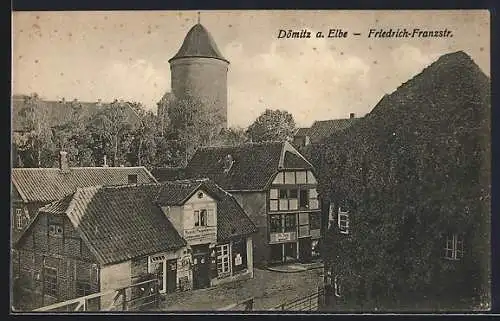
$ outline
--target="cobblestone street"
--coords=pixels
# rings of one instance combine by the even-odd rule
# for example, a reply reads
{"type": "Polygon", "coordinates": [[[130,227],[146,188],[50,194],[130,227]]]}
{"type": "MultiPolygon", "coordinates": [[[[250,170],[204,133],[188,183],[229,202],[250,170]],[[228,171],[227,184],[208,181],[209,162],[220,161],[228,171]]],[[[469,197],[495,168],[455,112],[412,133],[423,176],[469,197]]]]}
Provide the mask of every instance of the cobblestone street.
{"type": "Polygon", "coordinates": [[[180,292],[167,295],[165,301],[161,302],[159,310],[164,311],[186,311],[215,310],[223,308],[240,301],[254,297],[254,310],[267,310],[285,302],[289,302],[297,298],[304,297],[317,291],[318,287],[322,285],[323,281],[322,276],[323,270],[321,268],[292,273],[284,273],[258,269],[254,269],[254,278],[239,282],[226,284],[210,288],[185,292],[180,292]]]}

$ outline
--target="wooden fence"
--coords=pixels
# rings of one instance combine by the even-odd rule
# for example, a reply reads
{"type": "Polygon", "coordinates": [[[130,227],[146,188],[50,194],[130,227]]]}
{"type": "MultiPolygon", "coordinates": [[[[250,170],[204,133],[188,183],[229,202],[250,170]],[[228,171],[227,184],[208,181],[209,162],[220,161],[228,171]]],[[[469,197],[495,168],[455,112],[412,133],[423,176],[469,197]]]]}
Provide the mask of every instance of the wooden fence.
{"type": "Polygon", "coordinates": [[[129,286],[107,291],[92,294],[42,307],[34,310],[34,312],[74,312],[97,311],[135,311],[148,310],[157,308],[159,301],[159,291],[157,279],[153,279],[133,284],[129,286]],[[101,299],[106,296],[112,296],[112,302],[109,306],[101,307],[101,299]]]}
{"type": "Polygon", "coordinates": [[[325,302],[325,292],[324,288],[318,288],[317,292],[311,294],[302,298],[298,298],[292,301],[283,303],[269,310],[278,311],[317,311],[321,309],[325,302]]]}

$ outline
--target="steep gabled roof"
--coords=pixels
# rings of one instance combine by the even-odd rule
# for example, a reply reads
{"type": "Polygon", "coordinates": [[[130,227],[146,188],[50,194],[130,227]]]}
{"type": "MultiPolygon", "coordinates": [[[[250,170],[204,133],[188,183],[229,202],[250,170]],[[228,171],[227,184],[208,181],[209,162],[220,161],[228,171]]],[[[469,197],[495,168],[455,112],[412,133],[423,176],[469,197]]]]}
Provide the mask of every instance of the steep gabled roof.
{"type": "Polygon", "coordinates": [[[15,187],[25,202],[51,202],[62,198],[76,191],[76,188],[100,185],[120,185],[128,183],[128,175],[137,175],[137,183],[153,183],[157,181],[145,167],[74,167],[64,172],[58,168],[12,168],[12,181],[15,187]]]}
{"type": "Polygon", "coordinates": [[[206,28],[202,25],[198,23],[191,28],[187,34],[185,38],[181,47],[175,56],[170,59],[169,62],[173,60],[181,58],[194,57],[198,57],[213,58],[225,61],[225,62],[229,63],[229,61],[223,57],[211,35],[206,28]]]}
{"type": "MultiPolygon", "coordinates": [[[[183,205],[194,193],[200,189],[203,189],[204,180],[190,179],[192,180],[183,180],[163,182],[162,187],[154,201],[160,205],[177,206],[183,205]]],[[[206,192],[216,200],[217,200],[217,196],[207,190],[206,192]]]]}
{"type": "Polygon", "coordinates": [[[216,196],[218,200],[217,205],[217,238],[218,242],[226,241],[236,236],[245,236],[256,232],[257,228],[232,195],[225,191],[211,180],[205,180],[203,183],[202,188],[212,195],[216,196]]]}
{"type": "Polygon", "coordinates": [[[238,146],[218,147],[205,147],[197,150],[186,167],[186,177],[199,178],[208,178],[212,180],[224,189],[230,191],[252,191],[263,190],[278,171],[287,168],[293,168],[312,169],[312,165],[288,142],[266,142],[262,143],[255,143],[243,144],[238,146]],[[231,156],[233,163],[228,172],[225,170],[224,166],[227,155],[231,156]]]}
{"type": "MultiPolygon", "coordinates": [[[[315,121],[311,127],[306,131],[302,131],[301,134],[309,136],[312,143],[318,143],[324,138],[331,136],[333,133],[337,132],[342,131],[348,128],[360,118],[350,118],[348,119],[335,119],[331,120],[315,121]]],[[[295,136],[300,136],[296,134],[295,136]]]]}
{"type": "Polygon", "coordinates": [[[185,177],[185,168],[181,167],[165,167],[161,168],[155,168],[151,170],[152,175],[160,182],[172,181],[184,179],[185,177]]]}
{"type": "Polygon", "coordinates": [[[161,184],[142,184],[138,185],[108,186],[104,187],[100,186],[78,188],[76,192],[60,201],[55,202],[40,209],[40,213],[66,215],[100,264],[104,265],[121,262],[133,258],[159,252],[178,249],[186,245],[185,241],[180,235],[158,206],[154,204],[154,198],[161,188],[161,184]]]}

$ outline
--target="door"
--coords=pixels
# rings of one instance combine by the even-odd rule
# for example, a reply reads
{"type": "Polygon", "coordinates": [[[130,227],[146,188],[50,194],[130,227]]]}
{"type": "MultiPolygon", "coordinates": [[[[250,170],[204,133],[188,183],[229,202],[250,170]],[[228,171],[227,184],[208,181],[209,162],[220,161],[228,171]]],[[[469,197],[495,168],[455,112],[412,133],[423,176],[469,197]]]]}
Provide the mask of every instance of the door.
{"type": "Polygon", "coordinates": [[[195,255],[193,258],[193,288],[198,289],[209,287],[210,283],[209,276],[209,258],[207,254],[202,254],[200,255],[195,255]]]}
{"type": "Polygon", "coordinates": [[[164,260],[160,260],[162,261],[158,261],[156,267],[155,271],[156,277],[158,281],[159,291],[161,293],[165,293],[165,286],[166,280],[165,275],[166,265],[164,260]]]}
{"type": "Polygon", "coordinates": [[[168,260],[166,263],[167,267],[166,276],[166,290],[169,294],[176,291],[177,279],[177,261],[178,260],[174,259],[172,260],[168,260]]]}
{"type": "Polygon", "coordinates": [[[312,242],[310,238],[301,238],[303,239],[299,239],[299,257],[301,262],[311,262],[312,258],[312,242]]]}

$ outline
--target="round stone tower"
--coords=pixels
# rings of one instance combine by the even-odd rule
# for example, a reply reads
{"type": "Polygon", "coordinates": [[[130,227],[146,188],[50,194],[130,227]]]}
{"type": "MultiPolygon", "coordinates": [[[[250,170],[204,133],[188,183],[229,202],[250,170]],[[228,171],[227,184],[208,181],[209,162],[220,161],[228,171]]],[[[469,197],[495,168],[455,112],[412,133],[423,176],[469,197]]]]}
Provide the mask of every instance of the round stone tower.
{"type": "Polygon", "coordinates": [[[227,128],[227,76],[229,61],[223,57],[212,37],[205,27],[198,23],[190,29],[185,38],[181,47],[175,56],[169,60],[171,72],[171,84],[172,92],[176,98],[182,99],[191,98],[197,99],[205,104],[212,104],[222,117],[223,121],[222,127],[227,128]]]}

